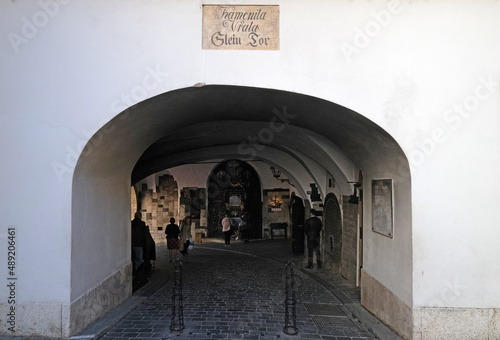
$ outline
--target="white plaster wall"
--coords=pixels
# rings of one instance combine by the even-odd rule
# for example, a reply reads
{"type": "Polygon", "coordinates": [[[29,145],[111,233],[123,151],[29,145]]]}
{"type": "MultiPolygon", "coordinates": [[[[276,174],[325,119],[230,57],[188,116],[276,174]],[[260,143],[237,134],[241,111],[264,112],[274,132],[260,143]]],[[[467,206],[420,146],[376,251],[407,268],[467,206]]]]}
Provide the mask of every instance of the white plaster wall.
{"type": "MultiPolygon", "coordinates": [[[[71,172],[79,152],[92,133],[117,113],[135,103],[163,92],[192,85],[196,83],[245,85],[281,89],[308,94],[338,103],[365,115],[393,135],[408,155],[412,164],[413,296],[387,272],[405,270],[392,261],[405,244],[375,241],[365,257],[389,249],[383,263],[365,262],[367,271],[407,303],[412,300],[415,306],[446,306],[499,307],[500,298],[496,283],[500,277],[499,250],[495,243],[499,235],[500,216],[495,212],[500,188],[499,120],[499,91],[496,85],[481,88],[484,78],[498,84],[500,52],[500,3],[491,1],[379,1],[362,2],[340,1],[250,1],[245,3],[280,4],[281,51],[201,51],[201,1],[110,1],[61,1],[48,11],[35,1],[5,1],[0,4],[0,52],[1,56],[0,79],[1,172],[5,194],[0,197],[1,235],[11,224],[19,229],[18,269],[20,302],[70,302],[71,172]],[[465,118],[453,112],[454,106],[474,103],[474,96],[479,105],[465,118]],[[384,24],[361,44],[360,33],[376,26],[377,16],[384,24]],[[347,58],[340,47],[357,43],[357,52],[347,58]],[[381,20],[379,12],[388,10],[393,13],[381,20]],[[12,43],[13,33],[22,39],[22,44],[12,43]],[[28,214],[24,208],[25,203],[31,203],[28,214]]],[[[123,264],[110,248],[110,260],[119,263],[105,269],[108,273],[123,264]]],[[[102,281],[104,273],[87,273],[90,282],[102,281]]],[[[6,301],[7,292],[4,286],[0,291],[0,303],[6,301]]],[[[5,263],[5,245],[2,241],[0,260],[5,263]]],[[[1,266],[0,276],[5,277],[5,266],[1,266]]],[[[83,285],[78,292],[92,287],[83,285]]]]}
{"type": "Polygon", "coordinates": [[[174,167],[169,169],[169,171],[177,182],[179,190],[185,187],[190,187],[207,188],[207,180],[210,174],[210,173],[217,164],[218,163],[206,163],[208,164],[184,165],[174,167]]]}
{"type": "MultiPolygon", "coordinates": [[[[414,289],[414,306],[498,307],[500,303],[500,293],[493,288],[500,274],[500,265],[493,260],[500,254],[494,242],[498,237],[499,216],[495,212],[494,201],[498,201],[499,179],[498,175],[499,163],[499,92],[498,83],[500,74],[498,59],[500,50],[495,42],[500,33],[498,21],[492,19],[500,14],[499,3],[461,1],[452,6],[438,5],[429,12],[423,5],[407,15],[409,20],[426,14],[425,30],[419,32],[419,41],[424,41],[429,53],[412,57],[412,52],[418,52],[416,48],[407,48],[394,56],[414,62],[414,72],[404,71],[412,76],[410,93],[405,109],[412,120],[405,123],[415,125],[405,138],[397,134],[410,159],[412,170],[414,289]],[[457,106],[474,107],[477,101],[477,109],[466,110],[464,119],[457,112],[457,106]],[[461,185],[464,178],[472,180],[476,185],[461,185]],[[484,86],[484,78],[497,84],[484,86]],[[441,19],[439,15],[446,16],[447,20],[441,19]]],[[[410,31],[407,24],[403,31],[410,31]]]]}
{"type": "Polygon", "coordinates": [[[413,285],[412,268],[407,268],[412,262],[410,260],[414,255],[414,251],[412,254],[412,239],[411,212],[404,208],[411,205],[406,200],[406,193],[410,191],[410,187],[409,182],[398,179],[393,180],[393,235],[390,237],[372,231],[372,194],[371,183],[373,179],[384,179],[391,178],[393,174],[383,173],[374,173],[370,171],[365,171],[363,176],[363,269],[371,274],[371,276],[380,278],[383,285],[390,290],[408,306],[412,306],[413,302],[413,285]]]}

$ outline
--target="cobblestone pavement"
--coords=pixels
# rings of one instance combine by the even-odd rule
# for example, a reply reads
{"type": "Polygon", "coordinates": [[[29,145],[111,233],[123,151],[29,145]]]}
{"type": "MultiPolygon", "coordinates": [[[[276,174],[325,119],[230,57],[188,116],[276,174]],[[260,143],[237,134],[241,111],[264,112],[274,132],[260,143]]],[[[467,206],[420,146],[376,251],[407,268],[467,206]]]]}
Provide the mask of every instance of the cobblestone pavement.
{"type": "MultiPolygon", "coordinates": [[[[368,339],[397,340],[401,339],[360,306],[360,295],[358,289],[328,268],[304,269],[305,256],[292,254],[291,241],[282,239],[268,240],[253,240],[248,243],[234,241],[229,248],[224,246],[223,239],[203,239],[188,256],[182,258],[183,331],[172,331],[172,297],[175,274],[173,264],[169,262],[166,244],[157,245],[157,259],[149,282],[135,293],[129,300],[69,340],[94,339],[112,340],[125,339],[151,339],[155,340],[184,339],[286,339],[310,339],[353,340],[368,339]],[[294,271],[296,318],[290,317],[285,321],[286,276],[285,265],[289,261],[293,263],[294,271]],[[284,332],[284,326],[295,326],[299,333],[291,335],[284,332]]],[[[0,337],[2,339],[42,340],[42,338],[18,337],[0,337]]],[[[294,329],[287,327],[288,333],[294,329]]]]}
{"type": "MultiPolygon", "coordinates": [[[[343,295],[340,299],[315,279],[301,269],[304,256],[292,256],[290,243],[286,241],[253,241],[249,243],[236,242],[230,247],[226,247],[217,240],[205,241],[201,244],[197,244],[195,250],[189,255],[182,258],[183,331],[171,331],[172,319],[172,298],[174,278],[172,273],[169,281],[149,297],[146,301],[107,332],[102,338],[103,340],[126,339],[257,339],[376,339],[364,324],[354,317],[341,300],[349,300],[348,295],[343,295]],[[285,307],[286,287],[285,264],[288,260],[294,263],[296,305],[296,319],[290,313],[288,323],[285,322],[285,307]],[[284,326],[295,326],[298,332],[295,336],[284,333],[284,326]]],[[[351,288],[351,295],[355,300],[359,295],[359,290],[351,288]]],[[[173,265],[168,262],[169,272],[173,272],[173,265]]],[[[288,327],[289,334],[294,328],[288,327]]]]}

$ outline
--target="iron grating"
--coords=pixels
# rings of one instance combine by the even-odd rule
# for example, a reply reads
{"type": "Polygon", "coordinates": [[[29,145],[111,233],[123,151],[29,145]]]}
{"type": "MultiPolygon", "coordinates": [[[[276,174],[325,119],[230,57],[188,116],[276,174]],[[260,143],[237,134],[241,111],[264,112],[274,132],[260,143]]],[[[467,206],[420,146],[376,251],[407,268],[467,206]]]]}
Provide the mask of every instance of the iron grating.
{"type": "Polygon", "coordinates": [[[357,326],[351,319],[347,317],[331,316],[312,316],[312,319],[316,325],[319,331],[332,332],[338,331],[340,330],[345,331],[350,330],[357,331],[361,330],[357,326]]]}
{"type": "Polygon", "coordinates": [[[324,316],[347,316],[345,312],[341,307],[340,305],[330,304],[308,303],[304,303],[304,306],[309,314],[311,315],[324,316]]]}

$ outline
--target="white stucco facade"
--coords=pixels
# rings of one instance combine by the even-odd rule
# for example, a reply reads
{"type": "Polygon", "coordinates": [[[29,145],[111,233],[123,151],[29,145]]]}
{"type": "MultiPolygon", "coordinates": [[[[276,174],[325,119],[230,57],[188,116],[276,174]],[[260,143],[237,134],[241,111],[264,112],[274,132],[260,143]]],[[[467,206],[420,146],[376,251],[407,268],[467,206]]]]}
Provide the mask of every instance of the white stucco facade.
{"type": "MultiPolygon", "coordinates": [[[[166,129],[184,126],[189,118],[169,111],[170,96],[163,101],[154,97],[198,84],[240,86],[286,91],[317,98],[351,109],[388,133],[407,156],[386,163],[386,167],[362,168],[366,195],[363,271],[373,285],[362,289],[385,292],[406,311],[407,321],[384,320],[383,311],[372,311],[406,338],[434,339],[463,329],[462,316],[479,320],[467,335],[474,339],[499,338],[500,278],[499,215],[496,208],[500,190],[500,20],[500,4],[496,1],[320,1],[249,1],[244,4],[280,5],[280,49],[276,51],[215,51],[202,49],[202,4],[243,4],[238,1],[34,1],[17,0],[0,3],[0,105],[2,195],[0,199],[0,281],[0,334],[70,336],[93,320],[74,320],[109,284],[120,289],[106,306],[92,306],[97,317],[130,295],[129,276],[130,210],[130,174],[139,157],[166,129]],[[371,232],[370,181],[388,177],[394,180],[394,238],[371,232]],[[155,129],[141,130],[141,109],[155,117],[172,116],[155,129]],[[15,228],[15,271],[8,270],[9,228],[15,228]],[[10,297],[15,277],[15,334],[9,330],[10,297]],[[80,157],[86,144],[85,155],[103,166],[97,170],[80,157]],[[435,319],[448,326],[440,329],[435,319]]],[[[354,182],[358,162],[329,140],[311,133],[311,140],[326,152],[320,167],[312,158],[287,169],[306,191],[310,178],[325,186],[321,170],[331,157],[330,172],[354,182]]],[[[281,149],[268,149],[263,157],[286,168],[286,156],[281,149]]],[[[231,153],[222,149],[211,158],[231,153]]],[[[303,112],[313,121],[316,112],[303,112]]],[[[365,164],[377,164],[376,156],[365,164]]]]}

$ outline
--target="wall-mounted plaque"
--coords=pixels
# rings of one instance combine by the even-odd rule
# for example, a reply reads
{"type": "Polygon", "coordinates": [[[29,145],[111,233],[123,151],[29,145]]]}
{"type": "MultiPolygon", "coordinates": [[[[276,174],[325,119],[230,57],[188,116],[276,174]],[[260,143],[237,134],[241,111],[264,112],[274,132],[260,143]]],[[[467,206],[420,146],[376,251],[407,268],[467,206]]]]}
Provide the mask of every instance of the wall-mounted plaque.
{"type": "Polygon", "coordinates": [[[279,50],[280,46],[279,35],[279,5],[262,6],[250,5],[203,5],[203,24],[202,45],[203,49],[228,50],[279,50]]]}
{"type": "Polygon", "coordinates": [[[392,179],[384,179],[382,180],[372,180],[372,230],[375,232],[393,238],[393,215],[392,192],[392,179]]]}

